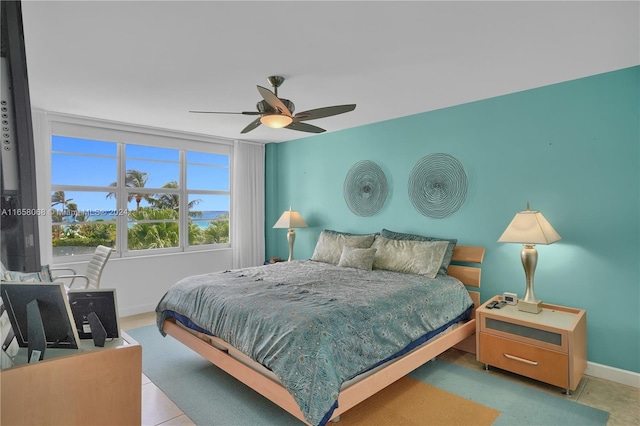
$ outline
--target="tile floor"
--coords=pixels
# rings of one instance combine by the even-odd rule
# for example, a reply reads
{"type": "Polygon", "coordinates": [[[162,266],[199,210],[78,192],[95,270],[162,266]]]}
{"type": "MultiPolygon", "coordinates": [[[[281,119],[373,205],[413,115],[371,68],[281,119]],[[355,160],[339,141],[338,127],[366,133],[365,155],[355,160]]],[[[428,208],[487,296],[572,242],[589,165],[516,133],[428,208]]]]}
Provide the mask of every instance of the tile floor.
{"type": "MultiPolygon", "coordinates": [[[[640,389],[589,376],[584,376],[575,392],[569,396],[564,396],[559,388],[542,383],[494,368],[489,370],[486,374],[494,374],[506,379],[512,380],[583,404],[604,410],[611,414],[607,426],[621,426],[640,425],[640,389]]],[[[195,425],[168,397],[147,378],[143,375],[142,408],[142,425],[147,426],[161,426],[195,425]]],[[[475,355],[452,349],[439,356],[440,358],[452,362],[474,369],[484,370],[484,365],[476,361],[475,355]]],[[[121,318],[121,325],[124,330],[155,324],[155,313],[147,313],[121,318]]]]}
{"type": "MultiPolygon", "coordinates": [[[[180,426],[195,425],[193,421],[187,416],[154,384],[143,374],[142,381],[142,426],[155,426],[159,425],[168,426],[180,426]]],[[[121,318],[121,328],[126,331],[127,330],[144,326],[155,324],[155,313],[149,313],[125,317],[121,318]]]]}

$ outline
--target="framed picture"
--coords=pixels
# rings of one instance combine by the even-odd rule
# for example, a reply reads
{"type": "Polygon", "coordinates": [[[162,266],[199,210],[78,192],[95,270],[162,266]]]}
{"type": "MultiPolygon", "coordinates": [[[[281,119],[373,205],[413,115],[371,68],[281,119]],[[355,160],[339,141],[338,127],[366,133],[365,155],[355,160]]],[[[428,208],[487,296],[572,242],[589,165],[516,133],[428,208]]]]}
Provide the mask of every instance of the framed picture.
{"type": "Polygon", "coordinates": [[[116,292],[116,289],[69,289],[68,294],[69,302],[71,310],[80,339],[93,339],[89,317],[93,312],[97,317],[105,330],[107,339],[120,338],[119,321],[116,292]]]}
{"type": "MultiPolygon", "coordinates": [[[[0,295],[17,342],[19,347],[28,348],[28,362],[43,360],[44,353],[47,348],[78,349],[79,337],[72,316],[64,285],[57,283],[29,283],[1,282],[0,287],[0,295]]],[[[3,346],[9,346],[12,342],[5,342],[3,346]]]]}

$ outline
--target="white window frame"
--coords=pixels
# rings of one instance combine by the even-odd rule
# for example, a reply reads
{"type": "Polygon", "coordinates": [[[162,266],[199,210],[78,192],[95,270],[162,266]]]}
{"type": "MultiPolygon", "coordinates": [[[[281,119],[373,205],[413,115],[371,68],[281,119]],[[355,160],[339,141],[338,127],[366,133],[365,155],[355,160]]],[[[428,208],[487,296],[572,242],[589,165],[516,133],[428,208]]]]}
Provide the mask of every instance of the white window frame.
{"type": "MultiPolygon", "coordinates": [[[[117,217],[116,222],[116,250],[111,257],[139,257],[173,253],[227,249],[232,247],[231,222],[233,218],[233,141],[206,135],[175,131],[55,113],[47,113],[47,145],[41,158],[46,162],[45,172],[48,173],[46,184],[41,186],[46,196],[39,196],[39,200],[49,199],[49,205],[52,191],[51,172],[51,163],[52,159],[51,140],[52,136],[60,136],[118,143],[117,162],[118,172],[117,201],[117,210],[127,210],[127,197],[128,189],[124,185],[126,162],[124,145],[139,145],[163,148],[178,149],[180,157],[180,180],[183,184],[177,189],[162,189],[168,193],[177,193],[180,198],[180,242],[178,247],[158,249],[149,249],[129,251],[127,247],[127,217],[117,217]],[[188,212],[187,203],[189,195],[194,194],[222,194],[229,195],[229,214],[230,228],[229,243],[194,245],[188,245],[188,212]],[[186,151],[226,155],[229,157],[229,191],[187,189],[186,180],[186,151]]],[[[53,257],[51,240],[52,218],[48,214],[41,226],[45,226],[44,231],[49,235],[47,248],[53,263],[69,263],[69,256],[53,257]]],[[[59,185],[57,189],[64,187],[71,191],[76,189],[95,190],[94,187],[59,185]]],[[[73,257],[74,261],[87,260],[91,255],[73,257]]],[[[158,193],[158,188],[152,188],[141,192],[158,193]]]]}

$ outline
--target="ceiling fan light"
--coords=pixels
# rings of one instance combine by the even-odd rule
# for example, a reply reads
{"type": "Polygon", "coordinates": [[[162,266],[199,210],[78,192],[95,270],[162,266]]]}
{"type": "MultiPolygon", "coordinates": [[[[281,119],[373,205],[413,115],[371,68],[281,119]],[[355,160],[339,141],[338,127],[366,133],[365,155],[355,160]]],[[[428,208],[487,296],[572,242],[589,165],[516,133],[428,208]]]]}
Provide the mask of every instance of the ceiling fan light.
{"type": "Polygon", "coordinates": [[[293,121],[292,117],[282,114],[268,114],[264,115],[260,118],[260,122],[265,125],[272,128],[282,128],[290,125],[293,121]]]}

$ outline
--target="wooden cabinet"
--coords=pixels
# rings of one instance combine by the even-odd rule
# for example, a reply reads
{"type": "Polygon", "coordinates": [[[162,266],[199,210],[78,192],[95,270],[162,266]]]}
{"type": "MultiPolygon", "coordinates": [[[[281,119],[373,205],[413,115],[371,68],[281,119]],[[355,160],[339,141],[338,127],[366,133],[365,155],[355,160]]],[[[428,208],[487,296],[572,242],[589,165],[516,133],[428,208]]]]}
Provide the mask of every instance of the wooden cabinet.
{"type": "Polygon", "coordinates": [[[104,348],[95,348],[90,340],[82,340],[81,350],[65,350],[47,349],[44,360],[37,363],[18,365],[1,371],[0,376],[1,402],[1,425],[141,425],[142,361],[142,347],[126,334],[121,338],[107,343],[104,348]]]}
{"type": "Polygon", "coordinates": [[[537,314],[520,311],[513,305],[507,305],[499,309],[487,309],[487,304],[495,300],[502,300],[499,295],[484,303],[476,312],[477,326],[477,359],[488,367],[493,366],[554,385],[565,389],[567,394],[576,389],[585,370],[587,362],[586,349],[586,312],[583,310],[543,303],[543,310],[537,314]]]}

